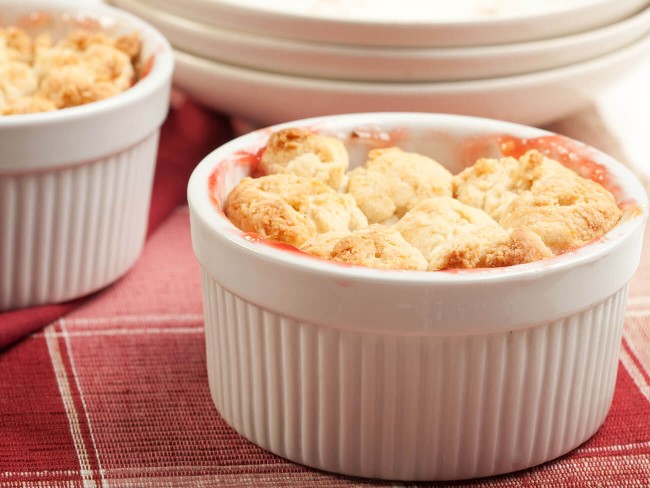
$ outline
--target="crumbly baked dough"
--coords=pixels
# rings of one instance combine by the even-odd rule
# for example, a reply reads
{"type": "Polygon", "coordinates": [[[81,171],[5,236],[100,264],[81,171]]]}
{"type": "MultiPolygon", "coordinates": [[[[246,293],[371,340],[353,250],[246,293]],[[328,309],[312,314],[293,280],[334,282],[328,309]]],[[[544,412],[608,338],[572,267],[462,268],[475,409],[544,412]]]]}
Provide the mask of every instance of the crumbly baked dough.
{"type": "Polygon", "coordinates": [[[32,58],[32,38],[23,30],[13,26],[5,28],[0,28],[0,62],[11,61],[16,61],[29,64],[32,58]]]}
{"type": "Polygon", "coordinates": [[[29,96],[37,91],[39,81],[33,70],[26,64],[19,61],[8,61],[4,62],[0,62],[0,90],[8,107],[14,100],[29,96]]]}
{"type": "Polygon", "coordinates": [[[332,260],[346,263],[383,269],[404,270],[426,270],[428,264],[420,251],[405,241],[404,237],[395,229],[379,224],[373,224],[365,228],[348,233],[335,232],[316,235],[305,242],[300,249],[309,254],[332,260]]]}
{"type": "Polygon", "coordinates": [[[486,213],[479,209],[472,207],[450,197],[434,197],[421,202],[405,215],[394,227],[406,240],[420,251],[428,262],[428,269],[433,271],[448,268],[467,268],[508,266],[535,261],[553,255],[538,236],[528,229],[520,228],[510,231],[503,228],[486,213]]]}
{"type": "Polygon", "coordinates": [[[538,235],[528,228],[520,227],[509,231],[507,235],[483,242],[479,240],[473,240],[470,236],[465,242],[465,247],[458,245],[447,245],[440,254],[437,260],[431,259],[428,270],[464,268],[486,268],[505,267],[537,261],[554,256],[538,235]]]}
{"type": "Polygon", "coordinates": [[[246,178],[230,193],[225,212],[237,227],[269,239],[288,243],[308,253],[335,261],[386,269],[436,270],[454,268],[480,268],[509,266],[537,261],[581,246],[605,234],[620,220],[622,213],[613,195],[598,183],[581,177],[560,163],[533,149],[519,158],[480,159],[471,167],[454,176],[432,159],[394,147],[370,151],[366,165],[347,173],[347,184],[338,192],[326,183],[339,182],[341,165],[334,174],[332,162],[345,151],[333,139],[315,135],[303,129],[287,129],[272,135],[265,153],[264,170],[276,173],[256,179],[246,178]]]}
{"type": "Polygon", "coordinates": [[[4,111],[5,115],[23,114],[56,110],[56,106],[54,102],[48,99],[37,96],[28,96],[26,97],[21,97],[14,99],[12,103],[7,105],[4,111]]]}
{"type": "Polygon", "coordinates": [[[141,48],[139,36],[135,33],[113,39],[102,33],[79,30],[54,43],[47,33],[32,38],[24,31],[15,27],[0,28],[0,115],[7,115],[47,111],[84,104],[113,96],[129,88],[137,77],[135,65],[141,48]]]}
{"type": "Polygon", "coordinates": [[[257,178],[245,178],[230,192],[225,208],[225,213],[236,226],[246,232],[255,232],[264,238],[285,243],[299,247],[308,239],[320,233],[335,232],[348,232],[368,226],[367,220],[350,195],[338,193],[323,182],[314,178],[302,178],[292,174],[275,174],[257,178]]]}
{"type": "Polygon", "coordinates": [[[602,236],[614,227],[622,217],[622,210],[618,207],[612,194],[596,182],[582,178],[567,178],[558,176],[547,178],[536,183],[532,188],[515,198],[506,209],[500,220],[501,225],[507,228],[526,226],[539,235],[547,246],[556,254],[583,246],[589,242],[602,236]]]}
{"type": "Polygon", "coordinates": [[[349,157],[343,142],[336,138],[319,135],[304,129],[290,128],[276,132],[271,135],[260,160],[260,168],[264,174],[271,174],[288,173],[303,177],[312,177],[324,182],[333,188],[338,189],[342,186],[344,177],[349,165],[349,157]]]}
{"type": "Polygon", "coordinates": [[[561,176],[572,179],[579,176],[558,162],[547,157],[535,150],[530,150],[518,159],[507,157],[499,159],[483,158],[453,177],[454,196],[461,202],[483,210],[498,221],[503,215],[507,207],[519,194],[530,189],[537,182],[552,176],[561,176]]]}
{"type": "Polygon", "coordinates": [[[406,152],[396,147],[372,150],[364,167],[357,168],[350,172],[347,191],[354,196],[357,203],[371,223],[393,223],[422,200],[435,196],[452,196],[452,174],[440,164],[432,159],[419,154],[406,152]]]}

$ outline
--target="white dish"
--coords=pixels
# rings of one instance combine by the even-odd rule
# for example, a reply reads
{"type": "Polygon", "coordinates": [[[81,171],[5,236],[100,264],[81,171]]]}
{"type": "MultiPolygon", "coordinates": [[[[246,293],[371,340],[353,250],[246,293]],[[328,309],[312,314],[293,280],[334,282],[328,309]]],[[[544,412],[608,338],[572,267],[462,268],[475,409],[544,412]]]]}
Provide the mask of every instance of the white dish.
{"type": "Polygon", "coordinates": [[[372,83],[337,81],[268,73],[224,64],[176,51],[175,83],[195,98],[208,106],[262,125],[267,125],[311,116],[379,110],[396,111],[444,112],[488,117],[533,125],[540,125],[565,116],[582,108],[650,53],[650,35],[626,47],[601,57],[566,67],[510,77],[458,82],[424,83],[372,83]]]}
{"type": "Polygon", "coordinates": [[[290,16],[324,18],[343,21],[347,20],[382,23],[420,23],[425,22],[435,24],[453,22],[483,22],[509,18],[521,18],[549,14],[570,13],[599,4],[599,0],[546,0],[542,2],[530,2],[518,0],[455,0],[451,2],[443,0],[407,0],[379,2],[375,0],[347,0],[343,2],[336,0],[217,0],[218,3],[249,10],[258,10],[266,13],[290,16]]]}
{"type": "MultiPolygon", "coordinates": [[[[465,272],[408,272],[344,266],[261,242],[235,228],[220,210],[230,190],[250,172],[254,157],[276,127],[249,133],[215,150],[198,165],[189,182],[188,191],[193,248],[202,268],[208,378],[212,397],[223,418],[246,438],[283,457],[318,468],[356,476],[408,480],[456,479],[487,476],[523,469],[560,456],[587,440],[601,425],[611,404],[618,364],[627,285],[639,262],[648,202],[643,186],[626,167],[596,150],[573,143],[576,152],[604,166],[621,202],[630,199],[639,207],[600,240],[555,258],[507,268],[469,270],[465,272]]],[[[549,135],[541,130],[496,121],[437,114],[384,113],[337,116],[294,122],[283,125],[305,127],[342,138],[351,153],[351,167],[362,164],[372,143],[350,135],[354,129],[373,127],[387,135],[399,131],[398,146],[430,156],[457,172],[468,144],[481,140],[486,155],[499,148],[495,141],[503,134],[526,139],[549,135]]]]}
{"type": "Polygon", "coordinates": [[[43,113],[0,116],[0,302],[0,310],[64,301],[90,293],[115,281],[132,267],[139,256],[144,244],[157,150],[159,128],[167,114],[174,55],[166,39],[151,26],[128,13],[97,3],[62,0],[0,0],[3,23],[11,24],[35,12],[49,14],[53,30],[65,26],[70,30],[77,29],[80,21],[95,20],[110,36],[138,31],[143,42],[142,59],[152,59],[150,71],[132,87],[113,97],[84,105],[43,113]]]}
{"type": "Polygon", "coordinates": [[[149,21],[164,33],[175,48],[212,60],[259,70],[300,76],[346,80],[385,81],[442,81],[475,79],[508,76],[558,67],[579,62],[615,51],[638,39],[650,30],[650,7],[624,20],[602,28],[574,35],[532,42],[494,46],[439,48],[383,48],[356,46],[345,46],[268,37],[226,29],[193,21],[166,12],[138,0],[112,0],[115,4],[149,21]]]}
{"type": "MultiPolygon", "coordinates": [[[[238,1],[216,0],[147,0],[163,9],[187,18],[223,27],[265,35],[331,43],[382,46],[461,46],[510,43],[549,38],[585,31],[618,21],[640,10],[649,1],[645,0],[584,0],[559,2],[536,2],[539,8],[520,12],[516,15],[478,16],[467,19],[436,17],[450,2],[443,0],[428,3],[425,9],[414,10],[411,18],[404,18],[402,13],[407,11],[408,2],[394,2],[383,4],[391,7],[384,9],[373,8],[383,13],[381,17],[373,18],[372,14],[348,17],[321,15],[299,9],[289,10],[281,7],[282,2],[258,2],[246,4],[238,1]]],[[[520,6],[532,2],[517,2],[520,6]]]]}

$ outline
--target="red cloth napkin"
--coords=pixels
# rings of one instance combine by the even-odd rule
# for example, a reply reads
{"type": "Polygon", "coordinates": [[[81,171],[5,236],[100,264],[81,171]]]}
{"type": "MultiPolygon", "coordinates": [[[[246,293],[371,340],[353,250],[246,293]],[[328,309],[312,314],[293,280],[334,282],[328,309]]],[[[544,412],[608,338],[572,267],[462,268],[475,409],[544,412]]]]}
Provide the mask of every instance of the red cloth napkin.
{"type": "MultiPolygon", "coordinates": [[[[185,202],[187,182],[193,169],[205,155],[222,143],[234,136],[229,121],[225,117],[202,108],[184,97],[181,93],[174,91],[169,115],[162,128],[149,218],[148,235],[179,205],[185,202]]],[[[0,350],[38,330],[74,309],[86,301],[87,297],[65,303],[39,306],[0,313],[0,350]]]]}

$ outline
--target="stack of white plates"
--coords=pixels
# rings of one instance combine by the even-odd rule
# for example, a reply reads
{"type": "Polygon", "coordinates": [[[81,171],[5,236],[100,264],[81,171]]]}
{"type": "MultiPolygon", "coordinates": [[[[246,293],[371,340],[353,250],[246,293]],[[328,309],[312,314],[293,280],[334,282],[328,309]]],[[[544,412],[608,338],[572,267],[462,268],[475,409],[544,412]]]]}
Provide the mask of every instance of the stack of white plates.
{"type": "Polygon", "coordinates": [[[149,21],[166,35],[176,49],[176,84],[206,105],[262,125],[311,116],[366,111],[433,111],[483,116],[530,124],[543,124],[580,109],[627,72],[650,57],[650,0],[374,0],[131,0],[111,0],[115,4],[149,21]]]}

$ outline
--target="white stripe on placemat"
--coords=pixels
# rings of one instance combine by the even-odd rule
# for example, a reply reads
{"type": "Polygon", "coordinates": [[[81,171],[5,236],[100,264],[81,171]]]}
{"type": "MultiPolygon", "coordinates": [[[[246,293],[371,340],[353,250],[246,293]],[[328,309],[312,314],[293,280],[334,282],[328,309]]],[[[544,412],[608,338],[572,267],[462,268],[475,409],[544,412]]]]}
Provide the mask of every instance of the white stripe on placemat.
{"type": "MultiPolygon", "coordinates": [[[[65,318],[65,323],[70,326],[101,325],[122,325],[137,324],[141,325],[152,324],[166,324],[178,322],[184,322],[190,324],[198,323],[203,324],[204,318],[202,314],[165,314],[163,315],[129,315],[113,317],[65,318]]],[[[68,330],[67,335],[72,336],[113,335],[138,333],[142,334],[153,333],[151,334],[163,333],[180,334],[187,333],[192,334],[198,331],[204,332],[202,324],[200,327],[195,326],[163,327],[151,327],[143,328],[94,330],[80,331],[68,330]]],[[[58,337],[62,337],[62,334],[54,330],[50,332],[58,337]]],[[[34,337],[39,337],[44,335],[43,331],[31,335],[34,337]]],[[[51,325],[56,325],[61,322],[58,320],[51,325]]]]}
{"type": "Polygon", "coordinates": [[[618,452],[630,450],[638,448],[645,448],[650,447],[650,441],[645,441],[647,442],[642,442],[626,444],[618,445],[605,446],[586,448],[578,448],[577,452],[578,451],[581,453],[588,453],[611,452],[618,452]]]}
{"type": "Polygon", "coordinates": [[[628,328],[624,329],[623,336],[632,354],[641,367],[648,377],[650,377],[650,365],[646,361],[647,355],[642,354],[638,347],[640,341],[644,340],[638,337],[636,331],[639,329],[635,326],[633,331],[632,328],[628,328]]]}
{"type": "Polygon", "coordinates": [[[650,296],[646,295],[641,295],[639,296],[627,297],[627,304],[630,305],[646,304],[650,305],[650,296]]]}
{"type": "Polygon", "coordinates": [[[78,376],[70,341],[65,325],[66,320],[62,318],[59,321],[62,330],[65,343],[75,383],[82,403],[83,411],[89,431],[94,450],[103,487],[106,482],[99,455],[92,427],[91,421],[89,416],[85,399],[78,376]]]}
{"type": "Polygon", "coordinates": [[[642,371],[638,367],[634,360],[629,354],[625,348],[621,348],[621,361],[644,397],[650,402],[650,385],[647,384],[642,371]]]}
{"type": "Polygon", "coordinates": [[[81,430],[77,413],[74,404],[57,337],[53,333],[53,326],[48,326],[45,330],[45,337],[60,394],[61,394],[76,452],[79,461],[84,487],[96,487],[86,448],[81,430]]]}
{"type": "Polygon", "coordinates": [[[54,476],[58,477],[65,476],[76,476],[79,472],[75,470],[63,470],[51,469],[53,470],[41,471],[6,471],[0,472],[0,477],[6,478],[15,477],[47,477],[49,478],[54,476]]]}
{"type": "Polygon", "coordinates": [[[113,329],[104,329],[77,331],[72,331],[68,330],[65,334],[60,332],[52,332],[55,337],[84,337],[132,335],[161,335],[168,334],[172,335],[176,334],[183,335],[181,334],[193,335],[197,334],[202,335],[205,329],[202,327],[187,327],[151,328],[135,328],[113,329]]]}
{"type": "MultiPolygon", "coordinates": [[[[130,480],[137,486],[146,486],[166,481],[158,476],[168,476],[166,482],[170,485],[180,485],[183,480],[194,481],[196,486],[200,480],[226,481],[233,477],[240,479],[240,483],[248,483],[253,487],[263,473],[241,473],[241,465],[227,466],[203,465],[199,466],[183,465],[169,465],[165,466],[147,466],[146,473],[155,473],[156,477],[142,478],[143,468],[134,466],[113,467],[106,470],[108,474],[119,475],[123,484],[130,480]],[[201,471],[208,473],[195,475],[189,473],[201,471]],[[129,474],[134,474],[133,478],[122,478],[129,474]]],[[[603,459],[577,458],[579,459],[557,461],[535,468],[525,477],[527,482],[542,481],[550,482],[553,477],[570,470],[570,474],[576,474],[574,465],[579,464],[588,467],[605,466],[603,459]]],[[[257,469],[267,470],[264,475],[269,478],[287,481],[312,480],[314,487],[319,481],[324,482],[336,476],[311,471],[293,472],[272,472],[280,466],[276,463],[262,463],[252,466],[257,469]]],[[[0,478],[17,477],[33,477],[70,476],[77,474],[77,471],[55,469],[46,471],[37,471],[1,472],[0,478]]],[[[490,481],[471,485],[479,487],[517,487],[523,485],[518,473],[490,481]]],[[[579,449],[581,453],[616,451],[650,446],[650,442],[579,449]]],[[[615,464],[639,466],[645,464],[650,466],[650,457],[646,454],[632,454],[619,463],[620,456],[608,459],[615,464]]],[[[34,481],[35,486],[43,487],[43,481],[34,481]]],[[[391,487],[414,486],[409,484],[395,484],[391,487]]],[[[21,486],[28,486],[25,482],[21,482],[21,486]]],[[[584,475],[590,473],[577,473],[584,475]]]]}
{"type": "Polygon", "coordinates": [[[199,322],[203,323],[204,318],[203,314],[160,314],[158,315],[130,315],[107,317],[101,317],[75,318],[66,317],[65,321],[69,325],[91,325],[130,324],[183,322],[199,322]]]}
{"type": "Polygon", "coordinates": [[[589,481],[583,486],[612,487],[621,487],[620,480],[615,481],[610,478],[612,473],[620,474],[624,468],[640,469],[645,468],[650,469],[650,454],[633,454],[628,456],[614,456],[603,458],[586,457],[582,458],[570,458],[559,460],[533,467],[529,473],[523,472],[506,475],[502,478],[497,478],[471,486],[486,488],[505,487],[538,486],[564,486],[563,482],[571,477],[584,480],[589,476],[589,481]]]}
{"type": "Polygon", "coordinates": [[[628,297],[627,302],[628,306],[646,305],[650,306],[650,296],[644,295],[640,295],[642,296],[632,296],[628,297]]]}
{"type": "Polygon", "coordinates": [[[650,316],[650,309],[627,309],[625,315],[628,318],[641,317],[645,317],[650,316]]]}

